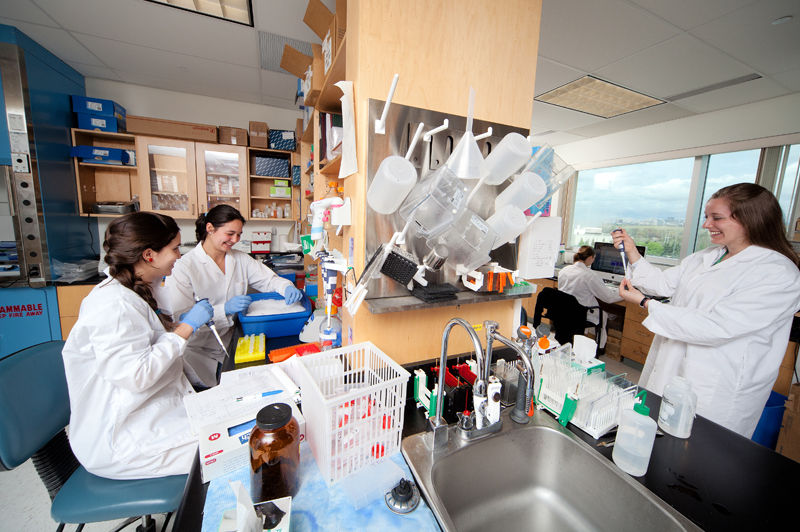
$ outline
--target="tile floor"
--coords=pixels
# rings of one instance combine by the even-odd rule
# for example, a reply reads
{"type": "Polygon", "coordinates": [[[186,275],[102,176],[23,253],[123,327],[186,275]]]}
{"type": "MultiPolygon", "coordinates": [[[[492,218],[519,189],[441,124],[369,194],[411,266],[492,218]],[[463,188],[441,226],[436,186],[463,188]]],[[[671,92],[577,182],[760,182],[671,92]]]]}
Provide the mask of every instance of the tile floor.
{"type": "MultiPolygon", "coordinates": [[[[0,522],[0,532],[55,532],[58,525],[50,516],[50,502],[47,492],[30,460],[14,470],[0,472],[0,514],[2,518],[0,522]]],[[[83,528],[84,532],[108,532],[114,530],[123,520],[88,524],[83,528]]],[[[154,517],[157,527],[157,532],[160,532],[166,515],[158,515],[154,517]]],[[[135,532],[138,522],[125,527],[124,532],[135,532]]],[[[77,529],[77,525],[67,525],[64,532],[71,532],[77,529]]],[[[173,523],[171,519],[167,530],[171,530],[173,523]]]]}

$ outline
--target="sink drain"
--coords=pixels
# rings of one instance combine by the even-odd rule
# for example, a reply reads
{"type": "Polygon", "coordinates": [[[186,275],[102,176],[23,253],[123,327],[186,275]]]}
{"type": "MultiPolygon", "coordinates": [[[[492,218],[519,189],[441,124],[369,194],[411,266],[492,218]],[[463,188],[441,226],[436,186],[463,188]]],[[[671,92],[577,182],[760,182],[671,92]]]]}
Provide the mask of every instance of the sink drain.
{"type": "Polygon", "coordinates": [[[420,500],[420,494],[416,485],[412,482],[402,479],[398,485],[385,495],[385,501],[390,510],[398,514],[406,514],[415,510],[419,504],[420,500]]]}

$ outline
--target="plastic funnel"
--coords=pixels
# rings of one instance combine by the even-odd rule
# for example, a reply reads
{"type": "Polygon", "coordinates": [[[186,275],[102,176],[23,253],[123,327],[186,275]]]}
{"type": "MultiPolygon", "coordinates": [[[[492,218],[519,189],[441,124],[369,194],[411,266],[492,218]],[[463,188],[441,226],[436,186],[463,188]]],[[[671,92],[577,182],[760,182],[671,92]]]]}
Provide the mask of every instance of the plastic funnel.
{"type": "Polygon", "coordinates": [[[455,175],[461,180],[480,179],[489,175],[489,170],[471,131],[467,131],[462,138],[447,161],[446,164],[455,175]]]}
{"type": "Polygon", "coordinates": [[[367,201],[371,208],[380,214],[389,215],[397,210],[416,183],[417,179],[416,171],[412,163],[400,156],[392,155],[383,160],[373,180],[367,195],[367,201]]]}
{"type": "Polygon", "coordinates": [[[491,185],[497,185],[502,183],[522,168],[530,158],[532,153],[532,147],[524,136],[517,133],[508,133],[501,141],[490,154],[486,157],[485,161],[489,172],[489,176],[484,183],[491,185]]]}
{"type": "Polygon", "coordinates": [[[531,172],[525,172],[517,177],[512,184],[507,187],[502,193],[498,195],[495,201],[495,212],[498,212],[508,205],[514,205],[524,211],[541,200],[547,194],[547,186],[540,176],[531,172]]]}
{"type": "Polygon", "coordinates": [[[499,210],[486,221],[489,226],[497,233],[497,239],[491,249],[495,249],[519,236],[525,229],[527,225],[527,220],[522,210],[518,207],[514,205],[507,205],[499,210]]]}

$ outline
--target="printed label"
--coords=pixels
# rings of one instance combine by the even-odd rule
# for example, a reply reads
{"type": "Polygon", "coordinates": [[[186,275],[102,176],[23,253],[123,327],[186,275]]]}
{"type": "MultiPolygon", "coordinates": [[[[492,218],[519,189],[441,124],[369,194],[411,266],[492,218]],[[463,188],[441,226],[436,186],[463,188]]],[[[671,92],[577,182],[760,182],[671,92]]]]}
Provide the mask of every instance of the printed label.
{"type": "Polygon", "coordinates": [[[107,150],[105,150],[93,149],[92,153],[96,156],[101,156],[101,157],[105,156],[105,157],[109,156],[110,152],[107,150]]]}
{"type": "Polygon", "coordinates": [[[283,132],[282,135],[282,139],[285,140],[293,140],[294,138],[294,132],[283,132]]]}
{"type": "Polygon", "coordinates": [[[476,215],[471,216],[471,223],[477,228],[485,235],[488,231],[488,227],[482,219],[476,215]]]}
{"type": "Polygon", "coordinates": [[[451,199],[450,197],[450,200],[451,204],[456,205],[456,206],[461,204],[463,199],[465,195],[465,193],[459,189],[457,189],[453,194],[451,199]]]}
{"type": "Polygon", "coordinates": [[[106,126],[106,119],[92,118],[91,121],[91,125],[94,127],[105,128],[106,126]]]}
{"type": "Polygon", "coordinates": [[[98,102],[87,101],[86,104],[86,108],[91,110],[98,111],[102,111],[102,103],[98,102]]]}
{"type": "Polygon", "coordinates": [[[26,130],[24,116],[19,114],[8,114],[8,123],[10,131],[25,132],[26,130]]]}

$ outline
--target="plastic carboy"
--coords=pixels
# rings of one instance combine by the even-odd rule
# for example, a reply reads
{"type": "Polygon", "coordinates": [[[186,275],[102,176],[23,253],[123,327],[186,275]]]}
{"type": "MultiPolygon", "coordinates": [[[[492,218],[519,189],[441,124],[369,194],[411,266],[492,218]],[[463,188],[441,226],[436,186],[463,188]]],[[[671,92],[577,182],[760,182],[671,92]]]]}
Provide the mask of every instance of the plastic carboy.
{"type": "Polygon", "coordinates": [[[658,418],[658,426],[666,433],[679,438],[686,438],[690,436],[697,405],[697,396],[691,389],[692,385],[691,381],[683,377],[675,376],[670,384],[665,386],[658,418]]]}
{"type": "Polygon", "coordinates": [[[649,417],[649,408],[645,405],[646,391],[642,390],[637,396],[642,398],[640,403],[635,404],[633,410],[624,410],[621,415],[615,444],[612,455],[614,462],[624,471],[633,476],[643,476],[647,471],[657,430],[657,423],[649,417]]]}
{"type": "Polygon", "coordinates": [[[296,495],[299,489],[298,470],[300,461],[299,448],[299,423],[293,418],[291,407],[284,403],[274,403],[263,408],[257,413],[256,424],[251,433],[249,441],[251,484],[250,494],[253,501],[257,503],[296,495]]]}
{"type": "Polygon", "coordinates": [[[321,350],[328,350],[341,347],[342,343],[342,323],[337,314],[337,307],[332,305],[329,325],[328,316],[322,317],[319,330],[319,339],[321,350]]]}

